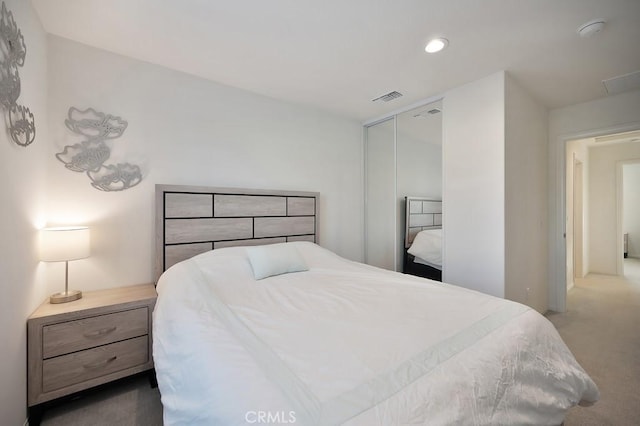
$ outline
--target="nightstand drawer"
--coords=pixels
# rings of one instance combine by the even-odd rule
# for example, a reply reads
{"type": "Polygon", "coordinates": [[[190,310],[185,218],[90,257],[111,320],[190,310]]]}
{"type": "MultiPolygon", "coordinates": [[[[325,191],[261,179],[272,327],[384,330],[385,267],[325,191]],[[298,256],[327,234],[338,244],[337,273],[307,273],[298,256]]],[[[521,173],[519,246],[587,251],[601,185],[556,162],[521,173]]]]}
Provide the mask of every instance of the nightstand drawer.
{"type": "Polygon", "coordinates": [[[146,363],[149,359],[148,344],[148,336],[140,337],[70,354],[49,359],[43,362],[43,369],[42,392],[48,392],[115,372],[146,363]]]}
{"type": "Polygon", "coordinates": [[[148,334],[148,312],[147,307],[136,309],[56,324],[43,327],[43,358],[45,359],[115,342],[148,334]]]}

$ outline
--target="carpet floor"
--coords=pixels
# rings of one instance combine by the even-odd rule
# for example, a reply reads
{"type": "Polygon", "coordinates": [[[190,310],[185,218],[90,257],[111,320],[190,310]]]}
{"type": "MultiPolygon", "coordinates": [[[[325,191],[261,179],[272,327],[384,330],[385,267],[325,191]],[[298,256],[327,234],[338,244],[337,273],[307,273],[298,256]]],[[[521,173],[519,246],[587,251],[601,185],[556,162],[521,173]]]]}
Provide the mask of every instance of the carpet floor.
{"type": "MultiPolygon", "coordinates": [[[[568,294],[568,308],[566,313],[550,313],[546,316],[555,326],[578,361],[597,384],[601,393],[601,400],[591,407],[576,407],[569,411],[564,426],[631,426],[640,424],[640,259],[625,259],[625,278],[590,274],[586,278],[577,280],[576,285],[568,294]]],[[[158,389],[150,387],[146,376],[138,376],[119,382],[47,410],[44,414],[42,424],[46,426],[136,426],[140,425],[149,426],[162,425],[162,408],[158,389]]]]}
{"type": "Polygon", "coordinates": [[[570,410],[565,422],[565,426],[627,426],[640,425],[640,259],[625,259],[625,277],[619,277],[591,274],[585,278],[576,280],[576,285],[568,293],[567,312],[561,314],[553,313],[546,315],[556,327],[565,342],[581,365],[598,385],[601,395],[600,401],[590,407],[576,407],[570,410]]]}
{"type": "Polygon", "coordinates": [[[41,425],[48,426],[163,426],[159,388],[151,388],[147,374],[130,377],[82,394],[77,398],[48,409],[44,412],[41,425]]]}

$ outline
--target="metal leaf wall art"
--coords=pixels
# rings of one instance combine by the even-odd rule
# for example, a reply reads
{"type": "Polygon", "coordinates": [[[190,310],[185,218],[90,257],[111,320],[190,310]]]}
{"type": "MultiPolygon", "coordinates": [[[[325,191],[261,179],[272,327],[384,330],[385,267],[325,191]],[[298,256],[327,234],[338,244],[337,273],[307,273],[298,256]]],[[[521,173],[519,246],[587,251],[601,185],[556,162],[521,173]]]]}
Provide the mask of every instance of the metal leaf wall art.
{"type": "Polygon", "coordinates": [[[96,111],[91,108],[84,110],[71,107],[68,112],[68,117],[65,121],[66,127],[73,132],[86,138],[82,142],[72,145],[65,146],[62,152],[56,154],[56,158],[64,164],[66,168],[72,171],[85,173],[89,178],[93,187],[103,191],[123,191],[136,185],[142,181],[142,174],[139,166],[128,163],[120,163],[113,165],[104,164],[110,158],[111,150],[105,141],[118,138],[123,134],[127,127],[128,122],[119,117],[96,111]]]}
{"type": "Polygon", "coordinates": [[[21,89],[21,83],[18,68],[24,65],[26,54],[26,46],[22,33],[18,28],[12,13],[8,11],[3,1],[0,13],[0,104],[4,109],[7,116],[8,132],[11,138],[16,144],[26,147],[34,141],[36,133],[34,116],[27,107],[17,104],[21,89]]]}

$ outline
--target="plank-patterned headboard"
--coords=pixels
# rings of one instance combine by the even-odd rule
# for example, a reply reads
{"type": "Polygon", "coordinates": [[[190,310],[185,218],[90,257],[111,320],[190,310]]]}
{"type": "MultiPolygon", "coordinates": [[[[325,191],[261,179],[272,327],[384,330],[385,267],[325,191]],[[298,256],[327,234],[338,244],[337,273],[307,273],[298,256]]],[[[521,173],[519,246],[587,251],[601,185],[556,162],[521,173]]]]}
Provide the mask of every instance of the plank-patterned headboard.
{"type": "Polygon", "coordinates": [[[165,270],[176,263],[207,251],[224,247],[258,245],[294,241],[309,241],[318,243],[319,192],[281,191],[172,185],[157,185],[156,187],[156,281],[165,270]]]}
{"type": "Polygon", "coordinates": [[[409,248],[418,232],[427,229],[442,228],[442,201],[428,198],[418,197],[405,197],[405,209],[406,213],[405,232],[405,249],[409,248]]]}

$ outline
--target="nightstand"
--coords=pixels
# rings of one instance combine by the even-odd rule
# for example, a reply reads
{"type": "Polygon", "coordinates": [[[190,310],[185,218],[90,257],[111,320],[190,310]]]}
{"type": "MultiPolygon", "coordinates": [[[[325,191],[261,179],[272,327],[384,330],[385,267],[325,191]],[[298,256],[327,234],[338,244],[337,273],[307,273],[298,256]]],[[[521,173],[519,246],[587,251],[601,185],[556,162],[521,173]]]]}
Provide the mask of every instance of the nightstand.
{"type": "Polygon", "coordinates": [[[28,339],[28,404],[30,411],[35,413],[37,424],[40,412],[39,404],[153,368],[152,352],[151,317],[157,294],[153,283],[96,291],[85,292],[80,300],[59,304],[43,303],[29,318],[27,323],[28,339]]]}

